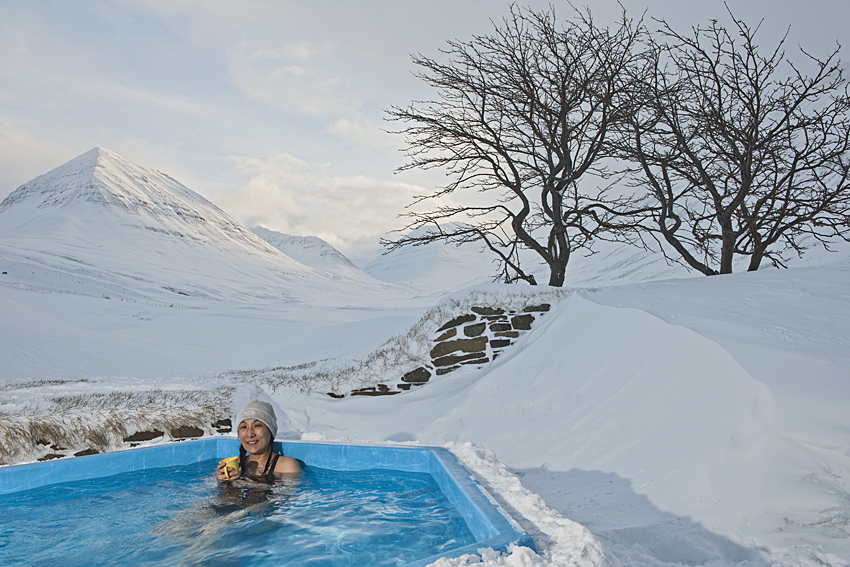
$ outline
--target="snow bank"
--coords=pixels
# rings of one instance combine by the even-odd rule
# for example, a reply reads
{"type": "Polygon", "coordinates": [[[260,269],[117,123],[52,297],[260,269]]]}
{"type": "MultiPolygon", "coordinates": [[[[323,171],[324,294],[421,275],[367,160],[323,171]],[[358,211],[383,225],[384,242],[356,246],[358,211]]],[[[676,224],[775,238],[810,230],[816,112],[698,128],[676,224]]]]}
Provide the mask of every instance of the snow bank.
{"type": "MultiPolygon", "coordinates": [[[[842,565],[850,555],[846,537],[850,508],[844,471],[850,469],[845,420],[848,398],[843,385],[810,379],[818,394],[802,398],[795,412],[786,405],[797,391],[793,374],[779,374],[769,382],[759,379],[721,344],[686,326],[671,324],[640,309],[599,304],[602,299],[641,297],[627,286],[605,293],[574,293],[492,364],[479,369],[466,367],[398,397],[338,399],[280,391],[276,400],[287,413],[294,431],[376,442],[415,441],[435,445],[470,442],[487,448],[564,516],[583,523],[618,558],[628,565],[842,565]],[[820,415],[814,400],[820,400],[825,412],[820,415]],[[832,391],[829,402],[821,398],[832,391]]],[[[713,297],[687,294],[692,306],[676,303],[677,314],[711,311],[713,297]]],[[[650,285],[662,300],[672,283],[650,285]]],[[[836,367],[845,373],[850,365],[840,361],[836,367]]]]}
{"type": "Polygon", "coordinates": [[[522,567],[603,567],[620,565],[618,561],[607,554],[602,546],[586,528],[566,518],[546,504],[540,496],[523,487],[519,479],[497,460],[493,452],[468,442],[462,443],[448,443],[446,447],[453,452],[473,475],[520,524],[535,542],[539,555],[525,547],[514,547],[507,553],[500,553],[486,549],[481,550],[481,557],[470,556],[454,559],[441,559],[431,565],[437,567],[460,567],[468,565],[522,567]]]}

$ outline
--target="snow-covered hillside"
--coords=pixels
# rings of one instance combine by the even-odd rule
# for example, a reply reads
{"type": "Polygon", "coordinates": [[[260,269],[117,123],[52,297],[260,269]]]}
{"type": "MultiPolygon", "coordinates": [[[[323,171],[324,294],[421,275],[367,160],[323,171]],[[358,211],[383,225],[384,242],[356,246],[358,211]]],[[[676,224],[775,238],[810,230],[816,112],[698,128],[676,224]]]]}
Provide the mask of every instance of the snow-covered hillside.
{"type": "Polygon", "coordinates": [[[95,148],[19,187],[0,204],[0,211],[3,221],[0,235],[7,238],[66,236],[91,239],[99,234],[99,223],[86,221],[107,221],[120,222],[126,227],[163,234],[188,242],[200,244],[229,242],[238,243],[258,253],[269,253],[270,246],[230,218],[213,204],[165,174],[141,167],[108,150],[95,148]]]}
{"type": "Polygon", "coordinates": [[[349,278],[369,278],[361,270],[339,251],[323,240],[314,236],[292,236],[258,226],[251,228],[251,231],[289,257],[305,265],[333,274],[349,278]]]}
{"type": "MultiPolygon", "coordinates": [[[[99,149],[24,186],[0,207],[0,364],[0,432],[24,431],[33,421],[70,430],[119,417],[141,428],[180,414],[209,418],[209,406],[236,408],[254,396],[272,401],[279,413],[281,437],[392,443],[427,443],[450,447],[534,537],[540,554],[519,548],[504,556],[485,555],[484,566],[613,566],[810,567],[850,565],[850,271],[846,246],[833,255],[814,249],[790,269],[712,277],[695,276],[635,249],[612,247],[576,260],[569,290],[561,291],[484,283],[449,294],[440,293],[481,279],[490,257],[473,250],[415,248],[377,260],[368,273],[409,287],[317,268],[315,248],[294,259],[259,239],[200,198],[167,183],[176,183],[99,149]],[[491,364],[468,365],[394,396],[330,398],[320,387],[311,392],[266,378],[294,368],[327,375],[358,361],[376,370],[368,377],[382,383],[397,380],[401,371],[385,353],[407,339],[426,352],[440,320],[474,304],[550,301],[553,308],[491,364]]],[[[471,559],[439,562],[439,567],[480,564],[471,559]]],[[[14,437],[0,434],[0,449],[14,437]]],[[[38,447],[17,459],[34,459],[38,447]]]]}
{"type": "MultiPolygon", "coordinates": [[[[409,286],[424,293],[440,293],[461,289],[470,285],[492,281],[498,269],[493,257],[485,252],[481,245],[471,244],[460,246],[438,244],[421,246],[407,246],[377,256],[364,267],[364,271],[375,278],[384,281],[409,286]]],[[[415,235],[417,230],[410,234],[415,235]]]]}
{"type": "Polygon", "coordinates": [[[326,302],[347,302],[352,293],[381,291],[390,299],[404,296],[408,291],[357,277],[358,286],[346,285],[343,277],[301,264],[238,223],[210,202],[163,173],[143,168],[108,150],[96,148],[19,187],[0,204],[0,250],[9,272],[3,283],[35,289],[131,299],[152,299],[190,305],[194,297],[233,301],[311,301],[312,294],[321,292],[326,302]]]}
{"type": "MultiPolygon", "coordinates": [[[[408,316],[410,290],[374,280],[361,274],[330,273],[295,261],[238,223],[214,205],[165,174],[141,167],[110,151],[96,148],[19,187],[0,204],[0,309],[5,315],[0,335],[10,357],[0,368],[0,379],[58,379],[107,374],[144,377],[216,371],[246,365],[276,363],[282,343],[328,325],[359,320],[367,313],[376,318],[408,316]],[[243,318],[234,314],[262,305],[266,307],[243,318]],[[294,322],[291,313],[300,309],[311,314],[294,322]]],[[[323,352],[335,352],[330,344],[323,352]]]]}
{"type": "Polygon", "coordinates": [[[846,420],[850,406],[850,299],[846,284],[850,269],[837,268],[762,272],[714,278],[681,279],[574,293],[518,347],[488,368],[463,370],[397,399],[332,400],[290,392],[271,396],[285,411],[294,431],[368,441],[411,440],[437,444],[471,442],[490,450],[530,488],[567,517],[586,525],[625,565],[782,565],[846,565],[850,558],[850,421],[846,420]]]}
{"type": "MultiPolygon", "coordinates": [[[[495,256],[480,245],[470,244],[460,246],[433,244],[422,246],[409,246],[380,255],[367,264],[363,270],[379,280],[406,285],[417,290],[431,293],[458,290],[471,285],[494,281],[497,270],[495,256]]],[[[650,241],[646,243],[649,250],[623,243],[596,241],[591,250],[575,250],[571,256],[565,279],[565,286],[587,288],[671,279],[699,277],[698,273],[675,261],[676,255],[667,258],[659,251],[659,244],[650,241]]],[[[790,267],[812,267],[850,265],[850,245],[845,242],[835,242],[827,249],[814,239],[803,237],[799,242],[802,247],[802,255],[789,251],[784,254],[785,264],[790,267]]],[[[547,283],[550,275],[547,267],[534,252],[526,250],[521,255],[523,268],[534,275],[538,283],[547,283]]],[[[735,271],[746,271],[750,259],[743,257],[735,264],[735,271]]],[[[767,260],[761,269],[775,269],[767,260]]]]}

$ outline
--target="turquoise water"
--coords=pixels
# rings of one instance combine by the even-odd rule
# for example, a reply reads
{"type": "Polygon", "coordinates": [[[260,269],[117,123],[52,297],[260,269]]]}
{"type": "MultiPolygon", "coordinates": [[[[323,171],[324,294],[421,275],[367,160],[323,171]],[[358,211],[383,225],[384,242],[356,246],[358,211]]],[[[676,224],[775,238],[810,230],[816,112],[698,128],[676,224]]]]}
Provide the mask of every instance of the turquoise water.
{"type": "Polygon", "coordinates": [[[197,464],[127,473],[99,479],[54,485],[0,497],[0,565],[22,564],[92,567],[112,565],[296,566],[315,567],[357,566],[398,566],[460,547],[476,541],[456,509],[450,504],[430,475],[386,470],[340,472],[308,467],[298,481],[285,481],[252,489],[220,488],[212,476],[217,460],[197,464]]]}

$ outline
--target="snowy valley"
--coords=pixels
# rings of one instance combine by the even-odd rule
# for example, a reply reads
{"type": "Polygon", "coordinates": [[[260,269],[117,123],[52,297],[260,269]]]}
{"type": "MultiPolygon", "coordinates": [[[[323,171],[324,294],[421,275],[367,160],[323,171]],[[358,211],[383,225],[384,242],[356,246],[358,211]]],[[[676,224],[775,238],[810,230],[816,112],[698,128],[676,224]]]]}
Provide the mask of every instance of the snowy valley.
{"type": "MultiPolygon", "coordinates": [[[[787,268],[707,278],[641,250],[613,246],[571,261],[564,290],[488,284],[493,267],[487,255],[474,248],[411,248],[381,256],[362,268],[316,237],[293,237],[260,227],[247,229],[211,203],[167,175],[141,167],[112,152],[96,148],[18,188],[0,206],[0,465],[32,461],[61,450],[35,443],[35,429],[64,435],[66,459],[100,433],[108,450],[122,448],[126,432],[109,429],[117,414],[139,431],[179,422],[202,427],[207,435],[217,434],[212,421],[227,416],[251,397],[274,403],[286,438],[439,445],[452,450],[536,540],[539,555],[518,547],[510,555],[484,554],[485,566],[837,566],[850,564],[850,248],[838,246],[832,253],[815,248],[787,268]],[[515,309],[546,302],[552,307],[493,362],[465,365],[392,396],[328,396],[329,384],[342,392],[377,384],[396,385],[402,375],[427,361],[439,328],[475,306],[515,309]]],[[[439,566],[479,564],[470,558],[438,561],[439,566]]]]}

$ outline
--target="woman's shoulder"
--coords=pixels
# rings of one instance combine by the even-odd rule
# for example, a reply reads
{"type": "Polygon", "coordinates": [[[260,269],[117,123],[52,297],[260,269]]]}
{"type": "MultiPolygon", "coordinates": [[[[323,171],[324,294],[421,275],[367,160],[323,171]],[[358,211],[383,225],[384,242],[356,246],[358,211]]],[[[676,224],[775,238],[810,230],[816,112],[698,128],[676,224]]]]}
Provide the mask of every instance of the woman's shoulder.
{"type": "Polygon", "coordinates": [[[295,474],[300,473],[302,469],[298,461],[290,457],[280,456],[275,465],[274,472],[280,474],[295,474]]]}

